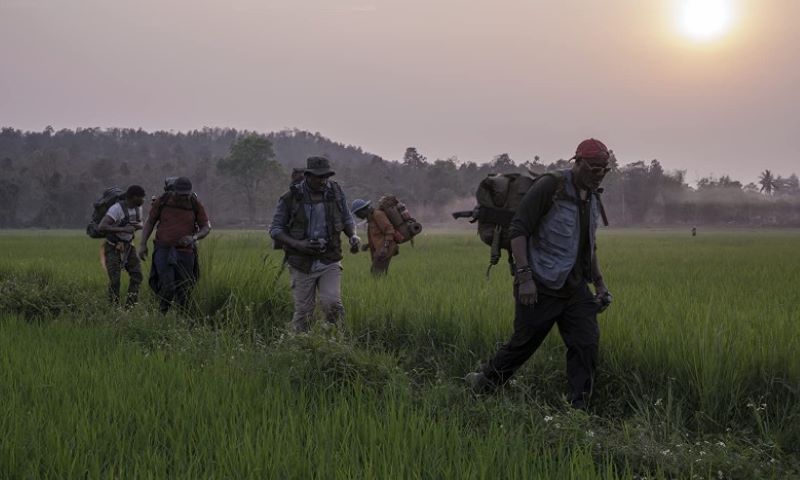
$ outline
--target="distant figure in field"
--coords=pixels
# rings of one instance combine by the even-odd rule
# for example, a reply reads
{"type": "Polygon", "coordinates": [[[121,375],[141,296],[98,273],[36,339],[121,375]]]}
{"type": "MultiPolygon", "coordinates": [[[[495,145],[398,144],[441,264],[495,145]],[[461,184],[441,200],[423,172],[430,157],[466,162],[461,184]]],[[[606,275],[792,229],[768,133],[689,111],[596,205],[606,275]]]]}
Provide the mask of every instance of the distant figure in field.
{"type": "Polygon", "coordinates": [[[387,274],[392,257],[398,254],[399,248],[396,239],[396,232],[390,220],[382,210],[373,208],[370,201],[357,199],[352,202],[351,212],[358,218],[367,220],[368,243],[364,246],[370,250],[372,260],[371,273],[375,276],[381,276],[387,274]]]}
{"type": "Polygon", "coordinates": [[[106,234],[104,249],[105,265],[109,279],[108,292],[109,301],[116,306],[119,302],[120,296],[121,273],[123,269],[127,271],[130,279],[125,304],[126,308],[133,306],[138,302],[139,287],[143,279],[140,262],[132,243],[134,239],[134,231],[142,229],[142,207],[145,196],[145,191],[140,185],[130,185],[126,191],[124,200],[117,202],[109,208],[98,227],[100,231],[106,234]]]}
{"type": "Polygon", "coordinates": [[[313,315],[318,296],[328,324],[342,323],[344,316],[344,309],[341,296],[342,255],[341,232],[348,236],[351,252],[357,252],[360,246],[360,239],[355,233],[355,223],[346,202],[344,193],[339,185],[330,179],[335,173],[326,157],[309,157],[302,181],[292,185],[287,193],[280,197],[269,230],[270,236],[284,248],[292,279],[291,284],[294,301],[294,313],[290,326],[296,332],[306,332],[310,327],[310,320],[313,315]]]}
{"type": "Polygon", "coordinates": [[[188,306],[191,290],[199,277],[199,268],[197,242],[210,234],[211,225],[205,209],[193,191],[191,181],[186,177],[168,178],[165,187],[165,192],[153,203],[143,230],[139,250],[139,258],[144,261],[148,255],[147,241],[155,228],[156,232],[149,283],[160,299],[160,312],[166,314],[175,300],[185,313],[188,306]]]}
{"type": "Polygon", "coordinates": [[[475,393],[490,393],[507,381],[533,354],[556,323],[566,347],[566,370],[571,389],[570,400],[574,408],[585,409],[592,391],[598,354],[599,332],[597,317],[611,302],[611,296],[602,276],[596,252],[596,231],[602,207],[597,190],[609,170],[609,151],[603,143],[595,139],[589,139],[580,143],[573,158],[576,162],[571,169],[545,174],[537,178],[524,197],[513,218],[510,228],[511,247],[514,260],[516,310],[513,335],[478,372],[469,373],[465,379],[475,393]],[[591,292],[587,283],[594,283],[595,294],[591,292]]]}
{"type": "Polygon", "coordinates": [[[697,230],[695,226],[694,225],[691,229],[691,233],[694,238],[697,234],[697,230]]]}

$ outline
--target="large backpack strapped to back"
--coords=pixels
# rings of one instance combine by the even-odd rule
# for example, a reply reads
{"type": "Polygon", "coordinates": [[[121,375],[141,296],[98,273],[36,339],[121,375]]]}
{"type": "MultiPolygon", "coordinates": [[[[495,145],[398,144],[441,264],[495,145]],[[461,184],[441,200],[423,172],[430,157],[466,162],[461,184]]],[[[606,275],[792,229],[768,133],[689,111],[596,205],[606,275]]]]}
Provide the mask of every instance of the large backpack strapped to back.
{"type": "MultiPolygon", "coordinates": [[[[121,189],[117,187],[111,187],[104,190],[101,196],[94,201],[93,206],[93,212],[89,223],[86,228],[86,234],[92,238],[106,238],[106,234],[100,232],[98,228],[100,223],[106,214],[109,208],[118,202],[124,200],[125,196],[125,192],[121,189]]],[[[126,217],[128,216],[127,208],[124,209],[126,217]]]]}
{"type": "MultiPolygon", "coordinates": [[[[477,206],[472,211],[458,212],[453,213],[454,218],[471,218],[471,223],[478,222],[478,234],[482,241],[491,247],[490,262],[487,272],[487,278],[492,266],[496,265],[501,257],[501,252],[504,248],[508,253],[509,265],[512,261],[509,228],[511,222],[517,209],[525,195],[535,182],[547,175],[554,176],[558,180],[558,185],[554,194],[554,199],[563,193],[565,177],[560,171],[555,171],[536,176],[529,174],[514,173],[506,174],[490,174],[480,183],[476,193],[477,206]]],[[[603,192],[601,188],[592,193],[596,197],[604,225],[608,225],[606,213],[599,194],[603,192]]]]}
{"type": "Polygon", "coordinates": [[[175,199],[179,196],[172,190],[165,190],[157,200],[158,208],[155,213],[154,220],[160,220],[161,215],[164,208],[173,208],[183,210],[192,211],[194,216],[194,228],[196,233],[201,227],[197,221],[199,207],[198,206],[198,200],[196,192],[192,192],[189,196],[191,206],[187,207],[179,204],[181,203],[175,199]]]}
{"type": "MultiPolygon", "coordinates": [[[[154,219],[159,220],[162,212],[165,207],[174,208],[185,210],[189,210],[190,209],[180,205],[175,200],[177,196],[175,192],[175,186],[178,176],[165,177],[164,183],[163,192],[157,200],[158,204],[158,210],[156,211],[154,219]]],[[[195,232],[199,231],[200,226],[197,222],[198,212],[198,195],[193,191],[189,196],[190,197],[191,209],[194,215],[195,228],[195,232]]]]}
{"type": "Polygon", "coordinates": [[[393,195],[385,195],[378,200],[378,208],[384,212],[394,228],[396,232],[395,240],[398,244],[413,241],[413,237],[421,233],[423,226],[412,217],[405,204],[401,202],[393,195]]]}
{"type": "Polygon", "coordinates": [[[478,234],[482,241],[491,247],[490,262],[487,276],[492,266],[497,264],[501,256],[501,250],[505,249],[509,254],[509,261],[511,261],[510,248],[509,226],[517,208],[527,192],[538,178],[527,174],[517,173],[510,173],[506,174],[490,174],[481,181],[476,192],[476,198],[478,205],[475,219],[478,224],[478,234]]]}

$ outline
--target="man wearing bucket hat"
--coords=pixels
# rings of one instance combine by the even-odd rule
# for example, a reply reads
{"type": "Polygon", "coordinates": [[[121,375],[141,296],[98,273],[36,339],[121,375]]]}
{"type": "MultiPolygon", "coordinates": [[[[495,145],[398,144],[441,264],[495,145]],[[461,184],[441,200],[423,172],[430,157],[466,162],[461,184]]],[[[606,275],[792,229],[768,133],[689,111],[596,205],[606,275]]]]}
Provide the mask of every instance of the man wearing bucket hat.
{"type": "Polygon", "coordinates": [[[358,218],[367,220],[368,246],[371,254],[372,262],[371,273],[375,276],[381,276],[387,273],[392,257],[397,254],[399,250],[395,237],[396,233],[394,228],[387,216],[382,210],[373,208],[370,201],[366,201],[361,199],[357,199],[353,201],[351,209],[352,214],[358,218]]]}
{"type": "Polygon", "coordinates": [[[537,179],[526,194],[515,214],[510,227],[511,246],[514,259],[516,310],[513,335],[479,371],[468,374],[465,379],[475,393],[490,393],[503,384],[530,358],[556,323],[566,346],[566,367],[570,390],[570,401],[574,408],[585,409],[592,390],[598,353],[599,333],[597,317],[612,301],[600,270],[596,249],[596,231],[600,217],[605,217],[599,195],[601,183],[609,169],[609,150],[597,139],[589,139],[580,143],[573,158],[576,162],[571,169],[543,175],[537,179]],[[588,283],[593,283],[595,292],[590,291],[588,283]]]}
{"type": "Polygon", "coordinates": [[[348,238],[351,252],[357,252],[360,246],[360,239],[355,233],[355,223],[347,204],[344,193],[339,185],[330,179],[335,173],[331,168],[329,160],[324,157],[308,157],[303,181],[292,185],[287,193],[280,197],[269,230],[269,235],[283,246],[291,273],[294,310],[291,327],[296,332],[308,331],[318,297],[324,312],[326,321],[333,324],[340,323],[345,315],[341,297],[341,262],[342,256],[341,235],[343,231],[348,238]]]}
{"type": "Polygon", "coordinates": [[[156,229],[149,284],[159,297],[161,313],[166,314],[175,301],[184,312],[188,308],[190,293],[199,278],[200,270],[197,248],[197,242],[207,236],[211,229],[210,221],[204,207],[195,194],[190,179],[186,177],[170,177],[165,180],[164,192],[152,205],[142,233],[139,250],[140,260],[146,260],[148,253],[147,242],[152,232],[156,229]]]}

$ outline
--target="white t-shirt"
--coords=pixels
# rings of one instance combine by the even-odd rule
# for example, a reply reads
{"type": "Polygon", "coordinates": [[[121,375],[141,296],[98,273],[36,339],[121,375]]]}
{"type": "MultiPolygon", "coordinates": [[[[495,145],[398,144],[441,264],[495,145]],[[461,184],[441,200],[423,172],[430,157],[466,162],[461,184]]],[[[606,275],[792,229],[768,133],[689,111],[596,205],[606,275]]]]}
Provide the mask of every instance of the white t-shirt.
{"type": "MultiPolygon", "coordinates": [[[[112,226],[117,227],[122,226],[125,216],[121,202],[118,202],[111,206],[106,213],[106,216],[110,217],[113,221],[112,226]]],[[[128,208],[129,224],[141,223],[142,211],[140,206],[135,208],[128,208]]],[[[134,236],[133,234],[120,233],[116,233],[117,238],[122,241],[129,242],[133,240],[134,236]]]]}

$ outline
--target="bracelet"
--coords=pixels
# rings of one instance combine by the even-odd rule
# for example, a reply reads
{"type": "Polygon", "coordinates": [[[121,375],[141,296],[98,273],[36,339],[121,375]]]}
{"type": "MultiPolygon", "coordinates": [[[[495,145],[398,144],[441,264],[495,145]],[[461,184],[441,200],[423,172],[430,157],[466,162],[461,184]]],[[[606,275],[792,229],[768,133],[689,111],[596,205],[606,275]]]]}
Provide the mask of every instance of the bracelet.
{"type": "Polygon", "coordinates": [[[519,273],[515,276],[514,281],[514,285],[518,285],[529,282],[534,280],[533,277],[532,272],[531,271],[519,273]]]}
{"type": "Polygon", "coordinates": [[[518,275],[522,273],[524,273],[528,272],[532,273],[532,270],[530,266],[528,265],[521,267],[516,269],[515,273],[518,275]]]}

